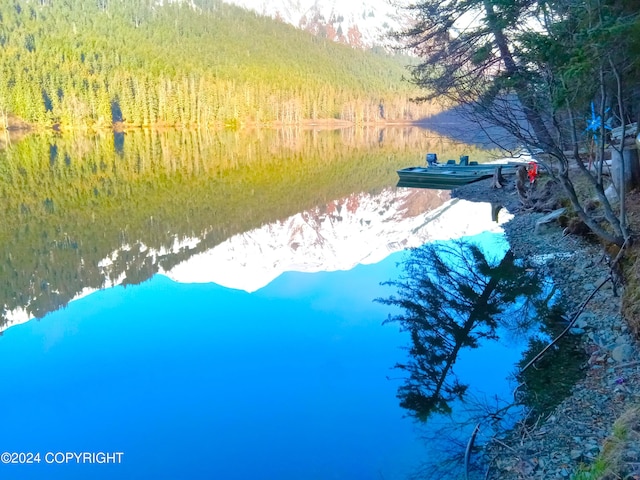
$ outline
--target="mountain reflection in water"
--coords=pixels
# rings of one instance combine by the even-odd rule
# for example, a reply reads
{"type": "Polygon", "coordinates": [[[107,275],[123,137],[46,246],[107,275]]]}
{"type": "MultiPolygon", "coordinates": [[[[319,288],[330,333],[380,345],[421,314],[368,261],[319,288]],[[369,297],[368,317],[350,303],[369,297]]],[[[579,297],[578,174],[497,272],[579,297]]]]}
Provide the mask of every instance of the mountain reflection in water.
{"type": "Polygon", "coordinates": [[[73,133],[30,135],[0,151],[0,191],[5,205],[0,214],[0,285],[1,325],[40,317],[92,291],[120,284],[139,284],[160,271],[167,272],[194,255],[209,250],[233,236],[284,220],[302,211],[331,206],[331,202],[366,192],[373,194],[396,183],[396,169],[423,157],[423,149],[450,151],[455,158],[461,152],[485,155],[438,137],[427,137],[421,128],[388,128],[321,130],[285,129],[246,131],[164,131],[134,130],[123,133],[86,136],[73,133]]]}
{"type": "MultiPolygon", "coordinates": [[[[447,192],[395,189],[396,169],[422,159],[424,149],[442,151],[449,147],[454,158],[470,150],[439,140],[430,145],[421,130],[401,129],[385,132],[263,132],[252,137],[240,132],[128,132],[115,137],[59,135],[30,136],[0,154],[0,187],[8,207],[0,213],[0,297],[4,325],[0,342],[0,375],[2,379],[4,451],[123,451],[122,465],[6,465],[1,472],[20,479],[129,478],[281,478],[403,478],[426,452],[413,423],[397,404],[390,368],[404,359],[401,345],[410,339],[392,325],[380,326],[389,308],[371,300],[386,293],[380,283],[394,275],[403,250],[423,243],[480,234],[491,243],[501,238],[500,225],[491,221],[491,206],[450,200],[447,192]]],[[[496,377],[506,378],[507,365],[496,377]]]]}

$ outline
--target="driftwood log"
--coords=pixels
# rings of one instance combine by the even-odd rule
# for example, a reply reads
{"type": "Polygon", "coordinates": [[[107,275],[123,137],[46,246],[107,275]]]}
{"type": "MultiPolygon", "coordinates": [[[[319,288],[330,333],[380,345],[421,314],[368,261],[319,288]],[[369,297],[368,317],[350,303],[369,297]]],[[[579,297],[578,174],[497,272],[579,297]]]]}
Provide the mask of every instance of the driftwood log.
{"type": "Polygon", "coordinates": [[[557,195],[559,184],[557,180],[550,179],[543,184],[541,188],[538,188],[538,181],[529,182],[528,171],[526,167],[520,166],[516,171],[516,183],[515,188],[522,206],[524,210],[549,213],[561,207],[561,203],[557,195]]]}

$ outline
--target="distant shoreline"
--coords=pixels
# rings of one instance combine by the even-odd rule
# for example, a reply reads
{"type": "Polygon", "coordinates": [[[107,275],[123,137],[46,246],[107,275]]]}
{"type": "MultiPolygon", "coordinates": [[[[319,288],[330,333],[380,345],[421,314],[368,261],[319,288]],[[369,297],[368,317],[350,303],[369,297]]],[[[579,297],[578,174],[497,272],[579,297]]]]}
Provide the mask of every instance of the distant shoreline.
{"type": "Polygon", "coordinates": [[[134,125],[118,122],[106,126],[86,125],[80,126],[55,124],[46,126],[37,124],[30,124],[14,117],[10,117],[6,125],[0,124],[0,131],[9,132],[60,131],[101,131],[110,130],[118,132],[143,129],[156,130],[209,129],[216,130],[223,129],[234,130],[264,128],[328,128],[335,129],[355,127],[376,127],[396,126],[425,128],[424,119],[418,120],[394,121],[357,122],[334,119],[315,120],[311,119],[295,123],[275,122],[240,122],[236,124],[210,125],[168,125],[164,124],[142,125],[134,125]]]}

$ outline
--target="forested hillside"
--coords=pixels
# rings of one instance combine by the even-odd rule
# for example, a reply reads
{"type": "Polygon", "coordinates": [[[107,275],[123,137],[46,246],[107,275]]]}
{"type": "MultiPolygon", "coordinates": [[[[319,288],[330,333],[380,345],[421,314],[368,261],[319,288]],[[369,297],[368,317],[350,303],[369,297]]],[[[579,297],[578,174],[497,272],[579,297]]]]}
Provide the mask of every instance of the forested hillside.
{"type": "Polygon", "coordinates": [[[428,106],[417,106],[408,100],[414,94],[402,79],[408,59],[355,50],[325,41],[277,21],[261,17],[217,0],[202,0],[165,4],[151,0],[4,0],[0,8],[0,126],[13,116],[33,124],[67,127],[109,127],[116,121],[128,126],[163,126],[237,125],[249,122],[294,124],[309,120],[335,119],[353,122],[414,120],[424,115],[428,106]]]}

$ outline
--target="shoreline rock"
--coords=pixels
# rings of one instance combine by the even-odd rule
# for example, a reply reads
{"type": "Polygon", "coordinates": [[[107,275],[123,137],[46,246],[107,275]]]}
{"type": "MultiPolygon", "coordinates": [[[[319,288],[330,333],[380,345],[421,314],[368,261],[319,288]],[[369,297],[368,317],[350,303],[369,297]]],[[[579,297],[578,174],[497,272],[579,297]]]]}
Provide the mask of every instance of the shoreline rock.
{"type": "MultiPolygon", "coordinates": [[[[490,443],[485,452],[490,463],[488,479],[568,479],[583,465],[592,463],[603,449],[606,438],[612,434],[614,421],[640,400],[640,360],[638,345],[621,314],[621,298],[610,281],[592,298],[578,318],[572,333],[578,336],[588,359],[584,367],[585,377],[574,385],[571,395],[563,400],[553,411],[530,426],[519,425],[495,442],[490,443]]],[[[536,231],[536,223],[546,214],[523,211],[512,179],[503,189],[492,189],[488,179],[457,188],[451,196],[471,201],[489,202],[503,206],[515,216],[504,225],[505,234],[516,257],[533,259],[541,272],[551,278],[560,292],[569,313],[575,312],[601,281],[610,274],[602,247],[577,236],[565,236],[556,222],[536,231]]],[[[635,451],[631,456],[637,456],[635,463],[630,461],[627,474],[640,474],[640,452],[635,451]]]]}

